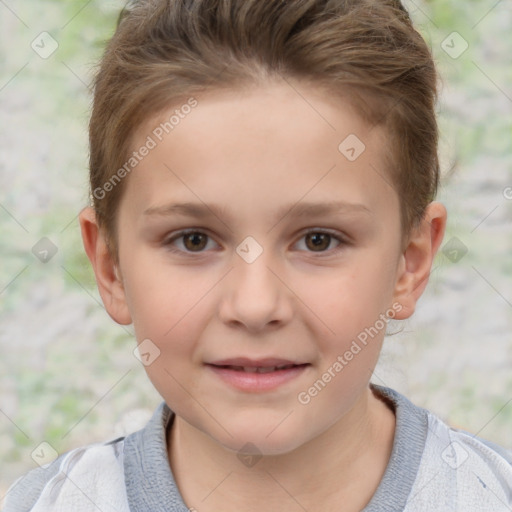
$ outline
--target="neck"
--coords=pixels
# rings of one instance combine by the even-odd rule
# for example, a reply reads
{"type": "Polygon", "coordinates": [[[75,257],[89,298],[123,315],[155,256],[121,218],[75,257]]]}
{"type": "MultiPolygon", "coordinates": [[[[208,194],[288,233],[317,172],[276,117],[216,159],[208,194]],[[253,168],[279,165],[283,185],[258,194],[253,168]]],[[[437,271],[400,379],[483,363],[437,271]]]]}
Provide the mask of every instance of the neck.
{"type": "Polygon", "coordinates": [[[236,453],[224,447],[176,416],[168,437],[169,461],[180,492],[188,506],[203,512],[240,510],[251,511],[262,510],[261,496],[265,497],[265,510],[279,509],[281,512],[318,509],[319,502],[323,511],[338,510],[341,502],[345,511],[359,511],[368,503],[379,485],[389,460],[393,443],[395,427],[395,417],[389,407],[368,389],[347,415],[317,437],[289,453],[262,457],[254,466],[246,467],[240,462],[236,453]]]}

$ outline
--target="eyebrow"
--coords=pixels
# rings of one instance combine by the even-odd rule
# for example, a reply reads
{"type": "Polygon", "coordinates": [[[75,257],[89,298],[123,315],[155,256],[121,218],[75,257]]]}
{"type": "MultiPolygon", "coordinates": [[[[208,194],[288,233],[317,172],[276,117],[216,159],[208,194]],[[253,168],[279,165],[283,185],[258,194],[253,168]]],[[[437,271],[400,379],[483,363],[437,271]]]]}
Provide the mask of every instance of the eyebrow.
{"type": "MultiPolygon", "coordinates": [[[[276,222],[280,222],[284,217],[288,216],[295,218],[309,216],[315,216],[339,214],[362,214],[373,216],[373,212],[365,205],[357,203],[336,202],[316,203],[310,203],[303,202],[286,205],[275,212],[273,219],[276,222]]],[[[192,217],[198,219],[205,219],[213,215],[222,220],[227,213],[228,218],[233,218],[233,215],[226,211],[226,208],[216,204],[186,202],[184,203],[172,203],[160,206],[150,207],[143,212],[144,216],[171,216],[176,215],[192,217]]]]}

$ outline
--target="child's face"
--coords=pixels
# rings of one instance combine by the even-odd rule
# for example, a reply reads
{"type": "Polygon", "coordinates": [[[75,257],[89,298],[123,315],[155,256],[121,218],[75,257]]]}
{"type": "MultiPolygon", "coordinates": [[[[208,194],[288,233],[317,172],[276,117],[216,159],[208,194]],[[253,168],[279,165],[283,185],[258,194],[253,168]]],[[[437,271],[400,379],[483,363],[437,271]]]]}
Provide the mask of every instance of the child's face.
{"type": "MultiPolygon", "coordinates": [[[[197,96],[198,105],[160,142],[151,132],[174,113],[175,106],[139,131],[133,149],[143,146],[149,134],[158,144],[130,174],[119,210],[119,260],[127,311],[134,324],[138,343],[149,338],[161,353],[145,370],[169,406],[186,422],[235,451],[250,441],[264,453],[285,453],[320,435],[339,421],[366,409],[368,382],[377,361],[385,330],[382,319],[391,310],[399,318],[398,284],[405,267],[401,250],[399,200],[384,165],[385,140],[379,127],[371,129],[345,105],[304,84],[295,86],[300,94],[285,82],[259,89],[197,96]],[[248,366],[304,365],[293,369],[267,373],[248,373],[231,368],[220,370],[220,363],[248,366]],[[352,162],[337,147],[353,133],[367,146],[352,162]],[[197,236],[179,237],[179,232],[186,229],[199,232],[197,236]],[[242,357],[252,361],[225,361],[242,357]]],[[[351,137],[346,144],[346,155],[357,156],[360,150],[351,137]]]]}

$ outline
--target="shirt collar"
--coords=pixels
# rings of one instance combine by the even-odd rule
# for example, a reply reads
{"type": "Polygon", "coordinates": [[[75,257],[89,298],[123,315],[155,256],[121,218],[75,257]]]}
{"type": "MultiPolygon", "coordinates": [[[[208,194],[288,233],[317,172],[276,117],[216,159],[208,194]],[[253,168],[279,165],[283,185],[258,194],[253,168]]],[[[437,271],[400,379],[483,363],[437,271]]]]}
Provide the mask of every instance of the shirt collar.
{"type": "MultiPolygon", "coordinates": [[[[178,489],[170,467],[167,451],[166,430],[174,418],[174,414],[163,401],[156,410],[145,428],[126,437],[124,453],[124,469],[128,500],[131,512],[189,512],[178,489]]],[[[414,405],[406,398],[392,389],[371,384],[372,389],[378,398],[386,402],[395,410],[396,420],[396,428],[391,457],[383,477],[372,499],[362,512],[380,512],[384,503],[387,510],[404,510],[417,475],[426,440],[428,427],[427,411],[414,405]]]]}

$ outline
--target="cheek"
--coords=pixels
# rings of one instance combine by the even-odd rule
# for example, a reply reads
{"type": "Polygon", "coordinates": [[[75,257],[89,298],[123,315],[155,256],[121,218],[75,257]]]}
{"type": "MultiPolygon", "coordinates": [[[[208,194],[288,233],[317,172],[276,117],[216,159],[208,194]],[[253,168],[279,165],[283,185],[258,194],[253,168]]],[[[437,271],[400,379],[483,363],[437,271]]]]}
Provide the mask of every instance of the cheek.
{"type": "Polygon", "coordinates": [[[145,257],[142,250],[141,254],[132,258],[130,269],[126,282],[126,292],[137,340],[149,339],[156,344],[163,356],[167,366],[176,366],[177,362],[186,358],[190,359],[212,312],[211,300],[218,277],[209,273],[201,272],[196,268],[186,268],[161,262],[153,255],[145,257]]]}
{"type": "Polygon", "coordinates": [[[200,396],[199,380],[192,378],[191,370],[200,362],[198,348],[204,328],[201,318],[207,318],[207,313],[204,309],[207,304],[199,303],[195,294],[189,294],[184,298],[182,294],[168,294],[162,300],[148,301],[142,300],[136,305],[137,311],[137,316],[134,320],[135,333],[139,343],[143,340],[151,340],[150,346],[157,355],[149,365],[145,365],[145,371],[154,386],[167,403],[171,405],[175,412],[181,412],[182,405],[190,402],[190,396],[200,396]]]}
{"type": "Polygon", "coordinates": [[[192,317],[197,317],[198,308],[216,282],[213,276],[202,274],[196,269],[167,264],[164,259],[160,260],[148,251],[139,251],[139,254],[133,254],[125,260],[125,265],[128,270],[125,276],[125,284],[126,298],[135,328],[139,330],[141,336],[148,337],[153,336],[158,339],[165,339],[172,337],[186,325],[190,328],[196,324],[190,322],[192,317]]]}
{"type": "Polygon", "coordinates": [[[332,274],[321,286],[309,287],[307,304],[316,314],[309,325],[310,331],[317,333],[316,339],[320,353],[322,370],[327,369],[334,364],[338,356],[346,356],[341,373],[333,371],[336,375],[331,390],[340,386],[339,392],[345,395],[344,389],[348,389],[370,376],[378,357],[387,326],[384,315],[390,310],[393,294],[393,276],[389,268],[389,263],[382,258],[367,257],[361,256],[349,270],[332,274]],[[318,335],[320,328],[322,332],[318,335]]]}
{"type": "Polygon", "coordinates": [[[203,310],[204,304],[201,304],[201,296],[196,293],[190,291],[179,293],[175,292],[178,286],[171,291],[162,294],[146,289],[143,296],[138,297],[133,301],[132,306],[134,311],[132,316],[136,335],[138,340],[149,338],[159,347],[162,352],[169,352],[179,357],[181,353],[190,352],[204,327],[202,319],[207,317],[203,310]]]}
{"type": "Polygon", "coordinates": [[[320,316],[324,316],[334,324],[343,325],[356,325],[378,317],[382,313],[390,306],[389,302],[393,294],[394,275],[392,265],[389,259],[380,258],[370,255],[359,254],[352,264],[333,272],[326,276],[321,285],[310,283],[309,287],[303,292],[308,301],[318,312],[320,316]]]}
{"type": "Polygon", "coordinates": [[[360,296],[364,298],[370,308],[373,305],[381,309],[387,309],[390,298],[393,294],[396,275],[396,261],[398,257],[396,250],[393,245],[382,241],[379,248],[376,246],[374,250],[369,250],[362,254],[353,276],[353,280],[357,285],[357,289],[360,296]]]}

